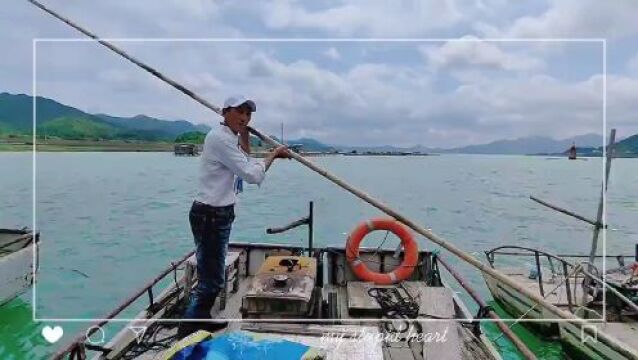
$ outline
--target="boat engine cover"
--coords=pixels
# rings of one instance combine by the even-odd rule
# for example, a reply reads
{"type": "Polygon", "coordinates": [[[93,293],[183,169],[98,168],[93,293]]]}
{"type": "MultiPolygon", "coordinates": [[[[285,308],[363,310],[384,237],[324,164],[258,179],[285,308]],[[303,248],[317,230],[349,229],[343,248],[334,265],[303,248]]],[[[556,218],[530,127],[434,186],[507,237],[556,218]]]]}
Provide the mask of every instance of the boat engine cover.
{"type": "Polygon", "coordinates": [[[266,259],[253,279],[252,285],[243,298],[242,307],[244,316],[251,317],[304,317],[312,313],[313,295],[316,281],[317,263],[316,259],[311,257],[289,256],[271,256],[266,259]]]}

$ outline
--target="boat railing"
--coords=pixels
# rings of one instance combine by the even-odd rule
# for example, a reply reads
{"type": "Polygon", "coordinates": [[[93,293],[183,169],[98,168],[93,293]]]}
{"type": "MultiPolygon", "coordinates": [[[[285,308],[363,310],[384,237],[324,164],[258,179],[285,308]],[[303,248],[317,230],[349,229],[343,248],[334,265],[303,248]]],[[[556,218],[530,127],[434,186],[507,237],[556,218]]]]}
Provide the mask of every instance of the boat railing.
{"type": "Polygon", "coordinates": [[[119,314],[130,306],[134,302],[147,293],[149,302],[148,311],[154,312],[158,306],[153,291],[154,286],[163,280],[172,273],[176,276],[177,269],[188,259],[194,254],[193,250],[176,262],[174,262],[153,279],[143,286],[136,292],[103,318],[93,324],[87,331],[82,333],[72,340],[70,344],[56,353],[51,359],[58,360],[63,359],[65,355],[69,355],[68,360],[79,359],[77,360],[86,359],[86,350],[102,352],[108,352],[111,350],[105,348],[85,343],[86,340],[103,326],[111,321],[119,314]]]}
{"type": "MultiPolygon", "coordinates": [[[[580,274],[584,277],[591,279],[591,281],[583,281],[584,284],[604,282],[598,274],[591,274],[580,265],[585,264],[593,265],[587,261],[579,262],[579,264],[566,260],[566,258],[585,258],[589,259],[590,255],[558,255],[532,248],[512,245],[504,245],[484,252],[491,267],[495,269],[496,256],[534,257],[535,261],[535,273],[531,274],[530,279],[536,279],[539,287],[540,296],[545,297],[545,292],[541,259],[546,258],[550,268],[552,279],[559,274],[556,270],[556,265],[559,265],[564,277],[565,291],[569,310],[573,312],[573,309],[576,304],[574,299],[575,293],[572,293],[572,287],[577,285],[576,277],[580,274]],[[573,284],[569,278],[573,276],[574,277],[573,284]]],[[[598,255],[594,258],[616,258],[622,267],[625,258],[632,258],[636,255],[598,255]]],[[[552,292],[556,291],[553,288],[552,292]]],[[[596,269],[594,265],[593,269],[596,269]]]]}
{"type": "Polygon", "coordinates": [[[282,233],[300,226],[304,225],[308,225],[308,255],[311,256],[313,255],[313,237],[314,233],[313,229],[314,223],[314,205],[313,201],[309,201],[309,212],[308,216],[297,220],[292,222],[288,225],[276,228],[267,228],[266,231],[267,234],[275,234],[282,233]]]}
{"type": "Polygon", "coordinates": [[[545,292],[543,278],[543,273],[541,263],[541,258],[543,257],[547,259],[551,270],[552,278],[557,274],[554,261],[558,262],[565,277],[565,285],[569,307],[571,308],[572,304],[571,293],[571,286],[568,275],[569,274],[569,270],[574,268],[576,265],[556,255],[552,254],[536,249],[519,246],[501,246],[485,252],[488,261],[491,267],[495,268],[494,264],[496,255],[516,256],[533,256],[535,260],[535,272],[541,297],[545,297],[545,292]],[[516,251],[505,251],[507,250],[518,250],[516,251]]]}

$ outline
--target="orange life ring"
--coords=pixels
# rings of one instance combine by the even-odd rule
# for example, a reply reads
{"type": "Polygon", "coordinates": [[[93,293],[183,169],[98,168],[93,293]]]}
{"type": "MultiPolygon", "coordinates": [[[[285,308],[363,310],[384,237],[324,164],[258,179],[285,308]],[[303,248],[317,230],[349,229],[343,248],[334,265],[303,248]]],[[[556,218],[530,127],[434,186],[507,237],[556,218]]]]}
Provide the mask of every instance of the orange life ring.
{"type": "Polygon", "coordinates": [[[409,229],[399,222],[390,218],[376,218],[361,223],[357,226],[347,239],[346,246],[346,257],[351,269],[358,278],[364,281],[371,281],[376,284],[383,285],[393,284],[406,279],[411,275],[418,261],[418,247],[409,229]],[[387,230],[392,232],[400,238],[403,246],[405,255],[402,263],[392,271],[388,273],[380,273],[371,271],[359,257],[359,247],[361,242],[366,235],[375,230],[387,230]]]}

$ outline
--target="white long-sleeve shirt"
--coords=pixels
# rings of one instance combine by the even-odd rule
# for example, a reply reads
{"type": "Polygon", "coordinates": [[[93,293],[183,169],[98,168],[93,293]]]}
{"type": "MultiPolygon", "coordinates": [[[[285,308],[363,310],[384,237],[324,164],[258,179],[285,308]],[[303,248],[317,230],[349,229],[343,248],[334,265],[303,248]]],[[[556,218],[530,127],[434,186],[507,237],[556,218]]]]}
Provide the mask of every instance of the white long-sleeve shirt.
{"type": "Polygon", "coordinates": [[[226,206],[236,203],[236,194],[234,188],[236,177],[240,177],[245,181],[252,184],[261,184],[265,176],[265,165],[263,161],[252,158],[242,150],[239,144],[239,137],[226,126],[221,126],[216,130],[210,130],[204,141],[200,167],[200,186],[197,201],[213,206],[226,206]]]}

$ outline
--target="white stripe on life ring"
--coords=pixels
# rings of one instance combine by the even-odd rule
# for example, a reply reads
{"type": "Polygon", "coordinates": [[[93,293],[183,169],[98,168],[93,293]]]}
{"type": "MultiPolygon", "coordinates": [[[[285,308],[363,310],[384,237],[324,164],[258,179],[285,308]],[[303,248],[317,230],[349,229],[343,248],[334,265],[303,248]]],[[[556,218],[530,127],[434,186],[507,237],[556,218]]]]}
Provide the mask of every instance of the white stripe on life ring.
{"type": "Polygon", "coordinates": [[[356,267],[364,263],[358,258],[354,260],[353,260],[351,264],[352,267],[356,267]]]}
{"type": "Polygon", "coordinates": [[[393,270],[392,272],[388,273],[388,275],[392,281],[392,282],[396,282],[397,280],[397,278],[393,270]]]}
{"type": "Polygon", "coordinates": [[[366,225],[369,231],[374,231],[375,229],[373,222],[371,220],[367,220],[366,223],[366,225]]]}

